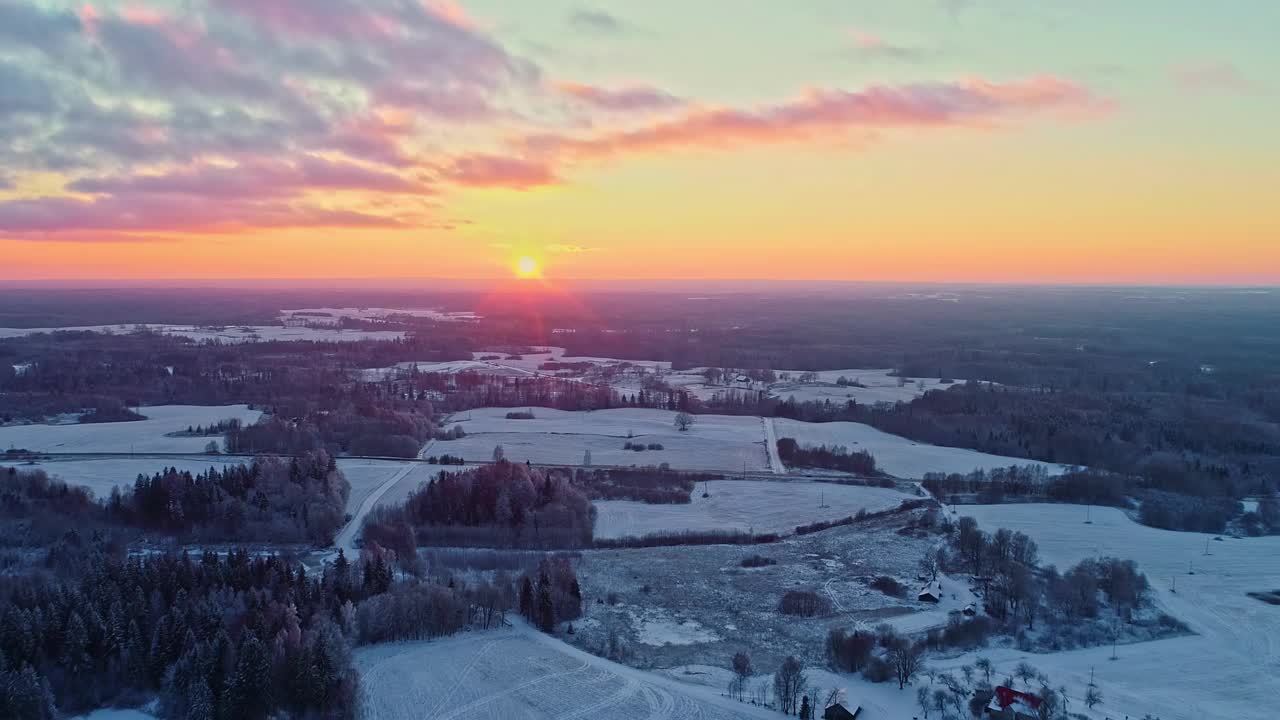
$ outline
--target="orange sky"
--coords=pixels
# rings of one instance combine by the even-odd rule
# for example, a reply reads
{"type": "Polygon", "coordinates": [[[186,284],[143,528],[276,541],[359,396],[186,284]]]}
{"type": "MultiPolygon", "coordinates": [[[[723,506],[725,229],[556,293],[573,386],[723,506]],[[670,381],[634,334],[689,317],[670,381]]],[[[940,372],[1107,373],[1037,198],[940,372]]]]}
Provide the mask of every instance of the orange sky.
{"type": "Polygon", "coordinates": [[[1261,80],[1277,52],[1258,30],[1258,16],[1279,15],[1272,4],[1249,5],[1252,13],[1202,7],[1170,10],[1161,29],[1145,24],[1145,1],[1114,9],[1101,33],[1094,18],[1065,7],[1017,18],[976,7],[948,13],[936,7],[861,9],[821,1],[805,9],[772,6],[739,18],[739,31],[724,37],[698,32],[734,10],[732,4],[606,3],[585,16],[569,1],[518,9],[499,2],[427,3],[417,10],[372,1],[335,18],[306,3],[209,5],[155,2],[0,6],[0,21],[48,29],[0,48],[0,82],[12,90],[0,117],[7,138],[0,159],[0,281],[38,279],[511,277],[520,257],[534,258],[545,278],[731,278],[797,280],[1272,284],[1280,281],[1280,163],[1275,162],[1276,93],[1261,80]],[[328,53],[332,65],[298,62],[304,51],[328,53]]]}

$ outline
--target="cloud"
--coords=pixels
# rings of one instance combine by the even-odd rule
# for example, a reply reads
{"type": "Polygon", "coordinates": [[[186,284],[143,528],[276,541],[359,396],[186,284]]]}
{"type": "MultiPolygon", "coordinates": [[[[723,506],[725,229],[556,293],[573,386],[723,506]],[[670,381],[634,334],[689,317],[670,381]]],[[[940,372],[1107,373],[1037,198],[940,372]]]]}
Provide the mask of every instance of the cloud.
{"type": "Polygon", "coordinates": [[[879,35],[856,29],[850,29],[847,33],[851,42],[851,47],[847,49],[852,55],[861,59],[874,60],[879,59],[903,62],[915,62],[925,59],[930,56],[931,52],[923,48],[891,43],[879,35]]]}
{"type": "Polygon", "coordinates": [[[263,228],[308,227],[392,227],[402,225],[397,219],[353,210],[335,209],[273,201],[226,200],[214,203],[202,197],[158,194],[143,194],[84,200],[68,197],[46,197],[0,201],[0,233],[171,232],[224,233],[263,228]]]}
{"type": "Polygon", "coordinates": [[[669,109],[685,105],[686,101],[662,90],[647,85],[636,85],[609,89],[597,86],[571,82],[557,83],[556,88],[564,94],[586,105],[602,110],[616,112],[642,112],[669,109]]]}
{"type": "Polygon", "coordinates": [[[333,161],[313,156],[306,156],[292,162],[268,161],[248,161],[236,166],[205,165],[179,169],[168,173],[83,178],[69,183],[68,189],[80,193],[122,195],[152,194],[226,198],[292,197],[310,190],[363,190],[382,193],[430,194],[432,190],[428,183],[418,180],[411,180],[394,173],[342,161],[333,161]]]}
{"type": "Polygon", "coordinates": [[[605,34],[621,34],[631,30],[631,25],[616,16],[602,10],[589,8],[575,8],[570,15],[569,21],[572,26],[580,30],[589,31],[605,34]]]}
{"type": "Polygon", "coordinates": [[[12,179],[5,175],[0,174],[0,191],[4,191],[12,189],[16,186],[12,179]]]}
{"type": "Polygon", "coordinates": [[[444,176],[456,184],[475,187],[502,187],[524,190],[539,186],[554,184],[559,181],[554,172],[547,163],[497,155],[481,154],[473,154],[457,158],[443,172],[444,176]]]}
{"type": "Polygon", "coordinates": [[[1252,86],[1236,66],[1229,62],[1217,60],[1212,60],[1182,65],[1172,68],[1171,73],[1174,82],[1182,89],[1193,92],[1222,91],[1233,91],[1237,92],[1250,90],[1252,86]]]}
{"type": "Polygon", "coordinates": [[[573,244],[551,244],[546,247],[547,251],[554,254],[576,254],[600,251],[600,248],[594,247],[589,247],[573,244]]]}
{"type": "Polygon", "coordinates": [[[980,79],[955,82],[870,87],[857,91],[812,89],[794,100],[748,109],[720,108],[696,108],[678,117],[634,128],[609,131],[588,136],[545,134],[528,136],[521,141],[522,150],[548,157],[590,158],[698,147],[724,148],[742,145],[825,139],[859,128],[938,127],[988,124],[1006,116],[1041,110],[1095,110],[1106,105],[1082,86],[1050,75],[1001,84],[980,79]]]}

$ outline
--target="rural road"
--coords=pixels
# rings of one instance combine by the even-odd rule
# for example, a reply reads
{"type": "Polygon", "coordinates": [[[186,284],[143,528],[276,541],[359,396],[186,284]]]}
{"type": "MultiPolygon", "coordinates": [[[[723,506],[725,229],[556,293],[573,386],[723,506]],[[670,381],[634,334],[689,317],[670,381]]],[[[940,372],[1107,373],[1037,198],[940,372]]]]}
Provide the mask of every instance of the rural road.
{"type": "Polygon", "coordinates": [[[778,453],[776,428],[772,417],[760,417],[765,431],[765,442],[769,465],[773,473],[778,474],[785,474],[787,471],[778,453]]]}
{"type": "Polygon", "coordinates": [[[335,548],[344,552],[349,559],[354,559],[360,553],[354,543],[361,530],[365,516],[373,509],[384,494],[412,471],[416,466],[412,464],[407,464],[397,471],[367,496],[352,516],[351,520],[342,528],[334,540],[335,548]]]}

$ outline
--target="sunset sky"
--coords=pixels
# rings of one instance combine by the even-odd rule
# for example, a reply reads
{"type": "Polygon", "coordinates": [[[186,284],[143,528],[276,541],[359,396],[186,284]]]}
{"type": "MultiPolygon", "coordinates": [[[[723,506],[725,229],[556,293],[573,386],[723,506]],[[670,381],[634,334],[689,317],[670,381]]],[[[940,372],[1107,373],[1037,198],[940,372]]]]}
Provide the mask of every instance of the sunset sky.
{"type": "Polygon", "coordinates": [[[125,2],[0,0],[0,279],[510,277],[526,257],[548,278],[731,278],[907,281],[1280,283],[1280,3],[1270,0],[1149,0],[1052,2],[1033,0],[673,0],[566,2],[555,0],[129,0],[125,2]]]}

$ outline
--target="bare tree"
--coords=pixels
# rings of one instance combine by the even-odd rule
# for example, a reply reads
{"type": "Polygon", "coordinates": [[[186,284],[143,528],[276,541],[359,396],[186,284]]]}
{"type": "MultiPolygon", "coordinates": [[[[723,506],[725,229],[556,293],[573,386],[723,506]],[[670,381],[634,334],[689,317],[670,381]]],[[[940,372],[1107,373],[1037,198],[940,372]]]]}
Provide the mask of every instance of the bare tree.
{"type": "Polygon", "coordinates": [[[928,718],[930,706],[930,695],[928,689],[922,685],[916,688],[916,699],[917,703],[920,708],[924,718],[928,718]]]}
{"type": "Polygon", "coordinates": [[[991,676],[993,669],[991,661],[987,658],[983,657],[979,657],[974,664],[977,670],[983,673],[986,684],[990,685],[991,680],[991,676]]]}
{"type": "Polygon", "coordinates": [[[788,656],[774,676],[774,691],[779,701],[780,709],[784,714],[789,714],[796,710],[797,704],[807,685],[807,679],[801,661],[793,656],[788,656]]]}
{"type": "Polygon", "coordinates": [[[505,452],[501,444],[496,444],[493,450],[492,456],[493,462],[502,462],[505,458],[505,452]]]}
{"type": "Polygon", "coordinates": [[[939,569],[937,556],[933,553],[929,551],[919,562],[919,570],[922,577],[929,581],[936,580],[939,569]]]}
{"type": "Polygon", "coordinates": [[[582,463],[583,468],[590,468],[592,465],[592,456],[591,452],[588,448],[586,451],[585,449],[582,463]]]}
{"type": "Polygon", "coordinates": [[[739,651],[732,657],[732,669],[734,673],[734,677],[730,684],[730,694],[737,697],[740,701],[744,699],[747,683],[753,672],[750,656],[744,651],[739,651]]]}
{"type": "Polygon", "coordinates": [[[673,421],[674,425],[678,430],[683,432],[688,430],[696,422],[693,416],[686,412],[681,411],[676,414],[673,421]]]}
{"type": "Polygon", "coordinates": [[[922,643],[912,643],[900,637],[890,649],[888,656],[889,661],[894,670],[900,689],[904,688],[918,672],[922,671],[924,666],[923,657],[924,649],[922,643]]]}
{"type": "Polygon", "coordinates": [[[1084,697],[1084,701],[1088,708],[1091,710],[1103,700],[1101,692],[1095,687],[1089,687],[1084,697]]]}

